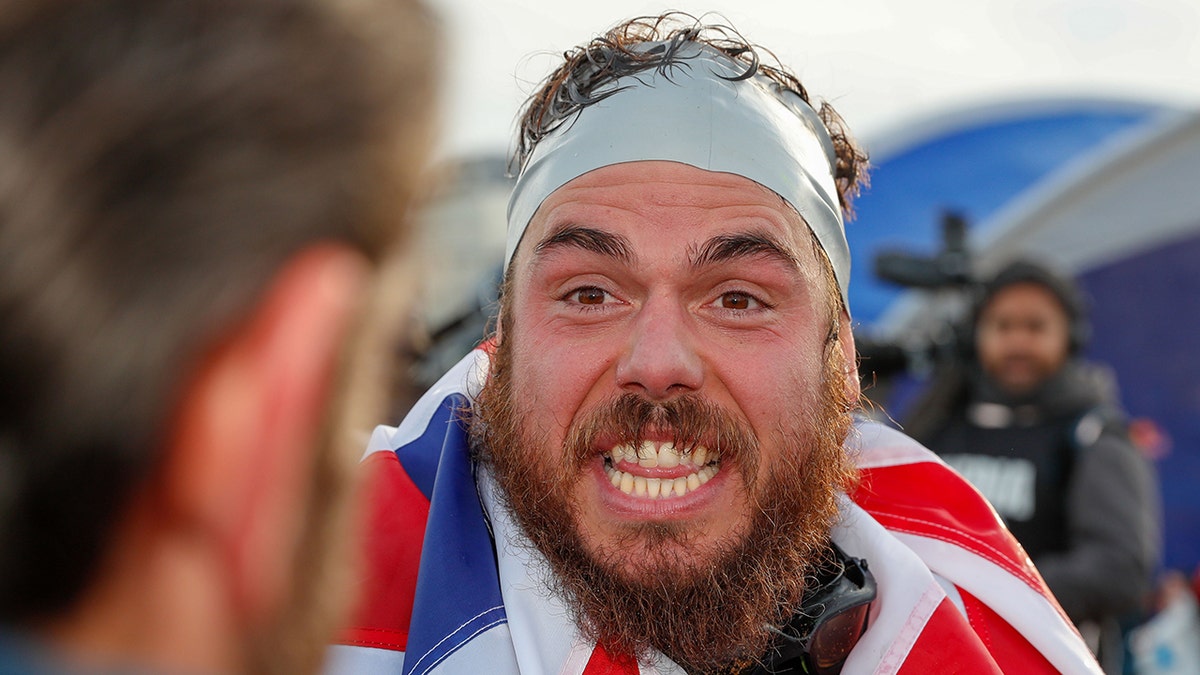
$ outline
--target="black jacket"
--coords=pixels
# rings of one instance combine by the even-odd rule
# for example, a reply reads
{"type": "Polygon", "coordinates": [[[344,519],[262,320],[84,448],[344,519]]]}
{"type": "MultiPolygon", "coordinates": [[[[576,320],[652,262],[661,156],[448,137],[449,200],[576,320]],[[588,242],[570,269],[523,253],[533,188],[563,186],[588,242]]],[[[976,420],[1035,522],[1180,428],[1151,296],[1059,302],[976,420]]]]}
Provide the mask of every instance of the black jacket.
{"type": "Polygon", "coordinates": [[[1112,376],[1099,367],[1074,360],[1034,393],[1020,399],[1006,396],[978,371],[965,376],[959,397],[947,408],[950,415],[924,433],[926,443],[967,476],[988,496],[1026,549],[1068,615],[1078,623],[1090,620],[1101,622],[1136,610],[1149,592],[1161,552],[1161,508],[1154,470],[1127,438],[1124,417],[1117,406],[1112,376]]]}

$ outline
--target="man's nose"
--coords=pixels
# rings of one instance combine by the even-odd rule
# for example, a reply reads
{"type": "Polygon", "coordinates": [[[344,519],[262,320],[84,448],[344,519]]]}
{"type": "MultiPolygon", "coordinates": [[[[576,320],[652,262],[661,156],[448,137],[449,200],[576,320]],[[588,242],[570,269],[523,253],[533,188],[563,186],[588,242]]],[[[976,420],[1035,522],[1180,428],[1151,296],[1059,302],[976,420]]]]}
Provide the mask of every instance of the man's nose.
{"type": "Polygon", "coordinates": [[[680,394],[698,390],[703,382],[704,372],[703,362],[695,348],[697,337],[686,309],[677,302],[667,299],[651,299],[639,311],[616,369],[618,385],[624,390],[641,394],[653,400],[664,400],[680,394]]]}

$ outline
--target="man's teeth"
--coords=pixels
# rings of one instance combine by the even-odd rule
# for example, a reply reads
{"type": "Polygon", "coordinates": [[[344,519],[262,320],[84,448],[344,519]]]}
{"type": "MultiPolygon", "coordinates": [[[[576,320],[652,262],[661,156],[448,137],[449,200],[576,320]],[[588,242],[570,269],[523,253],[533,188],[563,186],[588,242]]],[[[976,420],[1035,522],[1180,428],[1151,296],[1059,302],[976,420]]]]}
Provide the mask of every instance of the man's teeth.
{"type": "Polygon", "coordinates": [[[689,453],[681,454],[671,442],[659,443],[644,440],[637,449],[629,445],[619,445],[612,448],[608,454],[614,465],[624,460],[637,463],[644,468],[673,468],[681,464],[689,464],[699,468],[707,465],[710,461],[714,463],[719,459],[718,453],[709,451],[706,447],[697,446],[689,453]]]}
{"type": "Polygon", "coordinates": [[[653,499],[664,499],[684,496],[709,481],[719,470],[717,453],[710,453],[707,448],[698,447],[688,454],[681,455],[671,443],[658,444],[646,440],[637,450],[630,446],[616,446],[609,453],[610,462],[605,463],[605,469],[613,485],[628,495],[653,499]],[[694,469],[692,473],[674,478],[664,478],[637,476],[617,469],[616,465],[622,461],[636,462],[643,468],[674,468],[682,464],[694,469]]]}
{"type": "Polygon", "coordinates": [[[605,469],[613,485],[628,495],[653,499],[665,499],[684,496],[709,481],[719,470],[717,466],[710,465],[686,476],[673,479],[637,476],[606,465],[605,469]]]}

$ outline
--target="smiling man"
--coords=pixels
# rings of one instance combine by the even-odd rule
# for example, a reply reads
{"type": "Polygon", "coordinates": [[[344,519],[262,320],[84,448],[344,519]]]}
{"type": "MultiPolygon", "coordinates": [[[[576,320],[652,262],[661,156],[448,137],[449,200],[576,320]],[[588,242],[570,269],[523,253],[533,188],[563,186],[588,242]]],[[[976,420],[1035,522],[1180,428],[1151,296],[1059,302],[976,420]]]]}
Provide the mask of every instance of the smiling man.
{"type": "Polygon", "coordinates": [[[378,479],[367,605],[335,654],[335,670],[359,673],[579,673],[1094,672],[1095,665],[1022,551],[978,494],[924,449],[900,434],[853,417],[859,394],[846,290],[850,258],[842,222],[866,163],[830,107],[813,108],[801,84],[727,28],[698,25],[692,17],[669,15],[628,22],[572,52],[532,98],[523,116],[517,161],[521,170],[510,204],[507,268],[496,335],[431,389],[399,427],[377,430],[366,462],[378,479]]]}

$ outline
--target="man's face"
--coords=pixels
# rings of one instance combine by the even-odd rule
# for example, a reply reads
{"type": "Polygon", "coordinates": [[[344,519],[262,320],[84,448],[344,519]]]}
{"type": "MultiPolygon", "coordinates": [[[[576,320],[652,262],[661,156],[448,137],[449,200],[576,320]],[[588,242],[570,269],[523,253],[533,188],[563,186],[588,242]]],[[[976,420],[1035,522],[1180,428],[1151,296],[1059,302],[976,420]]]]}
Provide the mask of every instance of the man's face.
{"type": "MultiPolygon", "coordinates": [[[[575,179],[549,196],[532,221],[515,258],[497,365],[502,413],[484,422],[493,427],[513,426],[511,437],[489,448],[499,479],[525,529],[546,553],[539,531],[553,531],[546,541],[572,540],[584,551],[563,550],[563,567],[598,568],[598,576],[635,589],[693,584],[725,561],[735,565],[763,550],[778,577],[794,577],[826,536],[835,511],[833,494],[848,474],[840,447],[849,424],[843,340],[836,303],[805,224],[778,196],[747,179],[669,162],[639,162],[605,167],[575,179]]],[[[792,599],[799,586],[764,591],[768,613],[792,599]]],[[[750,632],[759,631],[769,616],[746,616],[750,632]]],[[[677,626],[664,637],[676,645],[684,639],[677,626]]],[[[712,617],[720,625],[741,620],[728,615],[712,617]]]]}
{"type": "Polygon", "coordinates": [[[1008,393],[1018,395],[1032,391],[1060,369],[1068,358],[1069,344],[1069,319],[1062,305],[1051,291],[1036,283],[1017,283],[999,290],[983,309],[978,320],[976,344],[980,362],[985,372],[1008,393]]]}

